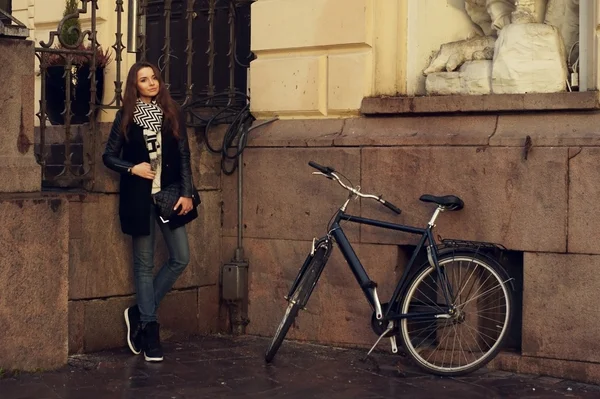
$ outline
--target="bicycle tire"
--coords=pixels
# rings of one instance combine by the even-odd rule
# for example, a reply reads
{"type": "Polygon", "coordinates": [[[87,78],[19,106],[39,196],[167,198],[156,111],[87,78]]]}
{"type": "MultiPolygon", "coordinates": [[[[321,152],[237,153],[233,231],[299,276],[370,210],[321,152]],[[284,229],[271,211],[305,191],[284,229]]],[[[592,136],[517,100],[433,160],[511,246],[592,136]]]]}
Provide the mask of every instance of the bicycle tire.
{"type": "Polygon", "coordinates": [[[268,364],[273,360],[283,341],[298,314],[300,309],[304,308],[307,303],[328,259],[331,249],[331,244],[327,241],[322,244],[315,250],[314,255],[309,254],[310,262],[303,274],[299,279],[298,285],[288,300],[289,303],[285,313],[277,329],[265,354],[265,360],[268,364]]]}
{"type": "MultiPolygon", "coordinates": [[[[480,265],[479,275],[483,270],[489,272],[490,276],[478,286],[474,278],[468,293],[469,295],[475,286],[474,298],[466,298],[464,304],[457,306],[458,312],[451,322],[453,327],[444,333],[438,333],[432,337],[428,330],[421,328],[423,324],[430,322],[437,329],[440,322],[448,320],[435,319],[414,321],[403,319],[400,324],[400,337],[406,352],[421,369],[434,374],[444,376],[455,376],[468,374],[482,367],[494,358],[500,350],[507,337],[512,322],[513,312],[513,304],[512,291],[506,280],[506,273],[500,264],[490,257],[467,250],[456,249],[449,253],[441,253],[438,262],[444,273],[444,278],[448,282],[448,264],[459,262],[458,272],[449,271],[460,276],[462,266],[460,262],[476,265],[465,284],[459,282],[459,291],[452,290],[453,303],[460,303],[463,293],[467,288],[470,280],[480,265]],[[456,346],[456,337],[462,340],[461,324],[466,324],[465,335],[474,338],[475,344],[465,345],[466,351],[463,355],[468,364],[460,365],[461,358],[458,354],[459,366],[453,366],[454,352],[449,355],[450,366],[444,367],[451,340],[453,336],[452,352],[456,346]],[[481,314],[483,310],[471,311],[464,310],[470,302],[474,306],[488,306],[497,300],[488,296],[500,294],[504,297],[505,314],[497,318],[486,317],[481,314]],[[473,357],[478,350],[483,353],[480,343],[485,343],[498,334],[497,341],[479,358],[470,363],[466,353],[473,357]],[[427,336],[415,346],[409,334],[409,322],[416,325],[416,331],[424,330],[422,334],[427,336]],[[467,325],[475,318],[479,327],[492,331],[478,336],[472,333],[473,328],[467,325]],[[430,342],[441,347],[440,355],[434,356],[438,348],[431,350],[430,342]],[[489,288],[488,281],[493,276],[492,284],[497,281],[497,287],[489,288]],[[438,359],[443,356],[440,367],[438,359]],[[462,320],[457,319],[460,312],[462,320]],[[437,359],[439,364],[433,364],[437,359]]],[[[436,299],[441,296],[437,289],[432,288],[425,279],[429,277],[437,278],[431,274],[438,272],[426,262],[410,281],[402,297],[401,304],[402,313],[408,313],[410,307],[423,306],[422,301],[414,299],[419,285],[423,283],[425,291],[419,291],[437,307],[442,309],[436,299]],[[429,296],[433,292],[434,302],[429,296]]],[[[461,342],[459,341],[460,350],[465,350],[461,342]]],[[[495,306],[484,310],[489,310],[502,306],[495,306]]]]}

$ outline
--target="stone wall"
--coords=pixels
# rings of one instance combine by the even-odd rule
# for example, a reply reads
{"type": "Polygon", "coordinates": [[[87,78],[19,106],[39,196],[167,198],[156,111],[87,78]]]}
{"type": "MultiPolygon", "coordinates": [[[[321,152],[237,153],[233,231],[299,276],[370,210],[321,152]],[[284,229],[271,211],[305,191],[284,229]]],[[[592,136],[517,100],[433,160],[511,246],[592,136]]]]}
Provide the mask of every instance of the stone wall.
{"type": "Polygon", "coordinates": [[[0,166],[2,170],[0,177],[0,192],[8,193],[13,192],[33,192],[39,190],[41,181],[39,168],[37,167],[33,153],[34,149],[33,142],[34,91],[32,81],[34,77],[34,51],[33,42],[15,39],[0,38],[0,82],[2,82],[2,89],[0,93],[0,117],[2,121],[0,125],[0,166]]]}
{"type": "Polygon", "coordinates": [[[0,327],[2,331],[0,342],[0,368],[27,370],[56,368],[65,364],[67,360],[68,323],[68,268],[69,260],[68,247],[69,203],[64,198],[52,197],[47,199],[37,195],[5,197],[0,198],[0,239],[2,243],[0,247],[0,327]]]}
{"type": "MultiPolygon", "coordinates": [[[[310,160],[335,167],[366,192],[382,194],[404,211],[399,217],[370,200],[352,202],[349,213],[424,227],[434,208],[417,200],[421,194],[458,195],[465,201],[465,210],[440,215],[436,233],[442,236],[496,242],[522,254],[522,341],[513,346],[519,350],[517,355],[503,354],[494,364],[498,367],[600,382],[600,369],[598,324],[593,314],[598,305],[600,278],[595,275],[595,263],[600,262],[600,248],[594,242],[600,231],[595,204],[599,171],[598,154],[600,113],[541,113],[519,114],[373,118],[319,121],[282,121],[254,130],[244,157],[244,245],[250,261],[250,296],[248,333],[265,336],[273,335],[283,313],[287,291],[310,247],[312,237],[323,235],[328,220],[345,198],[345,191],[329,180],[311,175],[310,160]],[[530,136],[532,147],[524,146],[526,136],[530,136]],[[587,372],[577,374],[584,363],[587,372]]],[[[346,345],[371,345],[376,339],[369,326],[371,310],[337,249],[316,291],[289,334],[289,338],[346,345]]],[[[415,244],[413,238],[404,234],[348,225],[347,232],[372,279],[381,285],[380,298],[387,299],[406,262],[405,245],[415,244]]],[[[236,243],[234,178],[224,184],[224,248],[229,251],[236,243]]]]}

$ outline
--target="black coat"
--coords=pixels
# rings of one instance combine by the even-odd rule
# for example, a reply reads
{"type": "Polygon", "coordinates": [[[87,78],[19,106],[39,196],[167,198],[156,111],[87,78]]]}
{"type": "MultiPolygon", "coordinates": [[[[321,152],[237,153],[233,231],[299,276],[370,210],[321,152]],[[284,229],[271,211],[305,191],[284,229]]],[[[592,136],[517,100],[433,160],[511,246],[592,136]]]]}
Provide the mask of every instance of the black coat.
{"type": "MultiPolygon", "coordinates": [[[[150,163],[149,153],[146,147],[143,135],[143,128],[131,122],[128,129],[128,140],[121,132],[122,110],[118,110],[103,155],[103,162],[109,168],[120,173],[120,187],[119,214],[122,232],[133,236],[150,234],[150,212],[155,212],[155,207],[151,199],[152,181],[144,178],[129,174],[128,170],[135,165],[144,162],[150,163]]],[[[190,153],[184,114],[180,110],[179,127],[180,138],[178,139],[172,134],[172,130],[165,118],[161,132],[162,152],[161,186],[165,187],[178,181],[181,185],[181,197],[192,197],[193,186],[190,159],[190,153]]],[[[198,216],[196,208],[185,217],[173,218],[169,223],[169,228],[176,228],[194,219],[198,216]]]]}

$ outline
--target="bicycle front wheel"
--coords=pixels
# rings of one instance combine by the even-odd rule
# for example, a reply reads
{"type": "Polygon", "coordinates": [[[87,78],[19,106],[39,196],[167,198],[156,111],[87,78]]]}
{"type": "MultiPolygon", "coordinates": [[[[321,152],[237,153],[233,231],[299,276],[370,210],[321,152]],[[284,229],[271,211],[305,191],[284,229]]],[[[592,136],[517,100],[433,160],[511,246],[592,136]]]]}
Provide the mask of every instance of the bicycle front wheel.
{"type": "Polygon", "coordinates": [[[302,276],[300,276],[298,284],[292,295],[288,299],[288,305],[285,313],[265,354],[265,359],[267,363],[272,361],[299,312],[299,310],[305,307],[328,259],[331,249],[331,244],[328,242],[324,242],[315,250],[314,255],[309,255],[309,263],[302,276]]]}
{"type": "Polygon", "coordinates": [[[431,316],[417,319],[403,319],[401,323],[401,336],[405,349],[421,368],[438,375],[453,376],[467,374],[480,368],[495,357],[508,333],[512,316],[512,292],[501,266],[490,258],[474,253],[455,251],[441,256],[439,260],[439,270],[426,264],[409,285],[402,302],[402,313],[451,313],[447,318],[431,316]],[[446,303],[443,285],[448,288],[451,304],[446,303]]]}

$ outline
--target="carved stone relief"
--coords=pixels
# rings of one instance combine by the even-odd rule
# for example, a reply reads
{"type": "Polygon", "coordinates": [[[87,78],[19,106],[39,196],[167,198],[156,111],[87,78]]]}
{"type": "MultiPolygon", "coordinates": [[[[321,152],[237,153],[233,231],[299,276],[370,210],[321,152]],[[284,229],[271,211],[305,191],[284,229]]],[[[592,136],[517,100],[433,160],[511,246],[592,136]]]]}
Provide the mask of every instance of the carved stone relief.
{"type": "Polygon", "coordinates": [[[577,56],[576,45],[579,34],[579,0],[465,0],[465,10],[473,22],[480,30],[480,35],[459,41],[443,44],[423,73],[427,76],[426,81],[426,93],[432,95],[508,93],[544,93],[565,91],[567,87],[568,67],[577,56]],[[489,79],[489,84],[482,84],[482,79],[489,79]]]}

